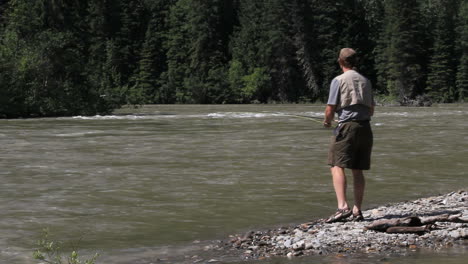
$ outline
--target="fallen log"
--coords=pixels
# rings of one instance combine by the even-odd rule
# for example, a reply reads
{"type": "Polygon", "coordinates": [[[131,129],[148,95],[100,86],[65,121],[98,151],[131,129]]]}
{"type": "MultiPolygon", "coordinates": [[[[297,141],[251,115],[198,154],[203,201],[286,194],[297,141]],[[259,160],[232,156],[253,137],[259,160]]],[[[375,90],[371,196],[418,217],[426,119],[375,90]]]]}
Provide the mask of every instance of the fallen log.
{"type": "Polygon", "coordinates": [[[438,215],[426,217],[420,217],[422,224],[433,224],[437,222],[449,222],[464,223],[468,223],[468,219],[464,218],[463,219],[461,214],[452,215],[446,214],[440,214],[442,215],[438,215]]]}
{"type": "Polygon", "coordinates": [[[414,233],[421,234],[431,230],[432,225],[425,225],[423,226],[401,226],[389,227],[386,231],[386,233],[414,233]]]}
{"type": "Polygon", "coordinates": [[[418,217],[412,216],[413,217],[398,218],[388,219],[384,219],[375,221],[370,225],[365,227],[366,230],[372,230],[385,232],[388,228],[398,226],[420,226],[422,225],[421,221],[418,217]]]}
{"type": "Polygon", "coordinates": [[[444,222],[448,221],[448,220],[450,216],[449,214],[442,214],[440,215],[431,216],[425,217],[420,217],[422,225],[423,224],[432,224],[436,222],[444,222]]]}
{"type": "Polygon", "coordinates": [[[425,217],[418,217],[414,216],[401,218],[383,219],[372,222],[370,225],[365,227],[365,230],[372,230],[390,233],[417,233],[426,232],[434,223],[439,222],[449,222],[464,223],[468,223],[468,219],[461,217],[461,214],[452,215],[448,214],[442,214],[440,215],[431,216],[425,217]]]}

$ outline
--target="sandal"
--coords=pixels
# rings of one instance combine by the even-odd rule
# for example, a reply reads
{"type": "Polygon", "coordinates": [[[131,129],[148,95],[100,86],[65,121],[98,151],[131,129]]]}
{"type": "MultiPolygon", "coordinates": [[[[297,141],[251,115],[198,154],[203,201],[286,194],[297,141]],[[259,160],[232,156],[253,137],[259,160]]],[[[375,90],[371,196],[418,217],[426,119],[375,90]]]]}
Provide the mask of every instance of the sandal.
{"type": "Polygon", "coordinates": [[[332,223],[340,221],[345,219],[352,215],[352,211],[348,208],[344,209],[337,209],[337,211],[331,216],[326,220],[325,219],[325,223],[332,223]]]}
{"type": "Polygon", "coordinates": [[[356,222],[363,221],[364,219],[363,215],[361,210],[359,210],[357,214],[354,214],[353,212],[352,218],[351,220],[356,222]]]}

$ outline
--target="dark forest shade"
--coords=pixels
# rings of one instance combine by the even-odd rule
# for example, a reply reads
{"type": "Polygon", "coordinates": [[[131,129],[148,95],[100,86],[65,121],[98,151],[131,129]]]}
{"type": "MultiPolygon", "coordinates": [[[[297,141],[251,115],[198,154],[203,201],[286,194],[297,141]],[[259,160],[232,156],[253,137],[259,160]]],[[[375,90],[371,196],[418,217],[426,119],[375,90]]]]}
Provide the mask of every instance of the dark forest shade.
{"type": "Polygon", "coordinates": [[[371,79],[377,94],[403,104],[421,95],[429,96],[433,102],[452,102],[466,100],[468,87],[468,8],[465,0],[294,0],[290,1],[276,0],[86,0],[77,1],[13,0],[0,2],[0,117],[20,117],[106,114],[124,104],[170,103],[253,103],[284,102],[288,103],[325,101],[331,79],[340,73],[336,60],[338,50],[343,47],[354,47],[361,55],[360,71],[371,79]]]}

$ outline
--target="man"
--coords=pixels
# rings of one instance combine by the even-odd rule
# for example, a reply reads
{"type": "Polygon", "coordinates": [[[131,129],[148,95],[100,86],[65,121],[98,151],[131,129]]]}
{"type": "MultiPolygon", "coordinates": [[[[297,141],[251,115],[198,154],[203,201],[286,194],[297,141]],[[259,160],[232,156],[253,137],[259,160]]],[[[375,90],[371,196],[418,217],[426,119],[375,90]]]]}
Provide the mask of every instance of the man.
{"type": "Polygon", "coordinates": [[[323,123],[325,127],[330,127],[336,112],[338,115],[338,126],[335,128],[328,156],[328,163],[331,167],[334,188],[338,204],[338,208],[336,212],[325,221],[329,223],[341,221],[351,216],[353,221],[360,221],[364,220],[361,209],[364,194],[365,182],[363,170],[370,170],[370,159],[373,141],[373,136],[369,121],[374,111],[375,103],[373,99],[372,88],[370,81],[356,71],[357,61],[356,52],[350,48],[345,48],[340,50],[338,61],[343,73],[335,78],[331,83],[329,97],[325,111],[325,118],[323,123]],[[345,168],[351,169],[353,177],[354,193],[354,205],[352,209],[348,206],[346,194],[346,181],[345,168]]]}

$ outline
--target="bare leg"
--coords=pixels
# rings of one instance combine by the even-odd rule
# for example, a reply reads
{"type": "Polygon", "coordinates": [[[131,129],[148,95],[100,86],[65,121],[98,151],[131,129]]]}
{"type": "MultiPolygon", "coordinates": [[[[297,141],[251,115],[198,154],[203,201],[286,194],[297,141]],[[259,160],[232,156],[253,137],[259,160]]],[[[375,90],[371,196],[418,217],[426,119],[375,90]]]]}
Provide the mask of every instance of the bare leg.
{"type": "Polygon", "coordinates": [[[364,175],[362,170],[352,170],[354,181],[353,180],[354,190],[354,202],[355,204],[353,208],[353,213],[356,214],[361,210],[364,194],[365,184],[365,180],[364,175]]]}
{"type": "Polygon", "coordinates": [[[344,168],[339,167],[335,166],[331,168],[331,172],[333,179],[333,183],[335,191],[339,209],[343,209],[348,208],[348,205],[346,199],[346,177],[344,169],[344,168]]]}

